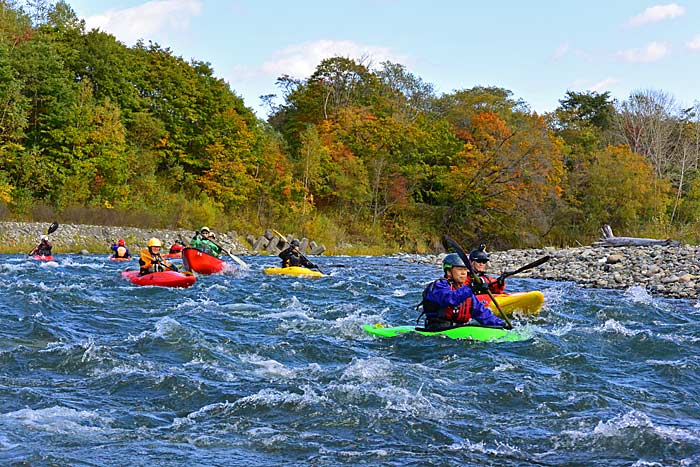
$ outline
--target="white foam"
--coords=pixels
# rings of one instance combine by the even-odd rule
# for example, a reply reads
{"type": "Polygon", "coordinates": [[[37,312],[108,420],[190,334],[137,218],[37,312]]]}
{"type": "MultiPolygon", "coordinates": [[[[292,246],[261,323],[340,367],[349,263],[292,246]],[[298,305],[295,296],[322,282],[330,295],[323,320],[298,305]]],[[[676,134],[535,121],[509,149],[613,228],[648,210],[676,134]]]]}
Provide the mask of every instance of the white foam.
{"type": "Polygon", "coordinates": [[[298,408],[302,408],[318,404],[326,405],[332,403],[327,397],[320,395],[308,385],[303,385],[298,388],[304,392],[301,394],[293,392],[275,390],[267,388],[249,396],[241,398],[234,403],[238,406],[254,406],[277,407],[283,404],[290,405],[298,408]]]}
{"type": "Polygon", "coordinates": [[[597,328],[599,331],[606,332],[610,332],[620,334],[626,336],[635,336],[643,331],[636,331],[626,328],[623,324],[616,320],[612,319],[607,319],[603,325],[597,328]]]}
{"type": "Polygon", "coordinates": [[[255,354],[245,354],[240,356],[241,361],[252,364],[258,367],[254,372],[259,376],[271,378],[293,379],[297,375],[295,371],[285,367],[283,364],[273,359],[267,359],[255,354]]]}
{"type": "Polygon", "coordinates": [[[644,287],[640,286],[631,286],[625,291],[624,296],[634,303],[637,303],[650,305],[653,301],[653,297],[644,287]]]}
{"type": "Polygon", "coordinates": [[[396,366],[389,360],[382,357],[371,357],[371,358],[359,360],[355,359],[348,365],[341,375],[340,380],[347,380],[358,379],[362,381],[385,381],[391,376],[396,366]]]}
{"type": "Polygon", "coordinates": [[[90,436],[96,433],[104,433],[111,423],[111,419],[102,417],[97,413],[92,411],[78,410],[70,408],[57,406],[34,410],[32,409],[23,409],[5,414],[0,415],[0,419],[18,422],[28,429],[32,430],[71,435],[83,435],[90,436]]]}
{"type": "Polygon", "coordinates": [[[622,437],[626,436],[624,432],[630,429],[640,430],[652,433],[666,440],[678,442],[680,441],[692,443],[697,443],[700,439],[699,433],[681,429],[664,426],[655,425],[651,419],[645,414],[639,411],[633,410],[633,411],[617,416],[608,421],[600,421],[593,430],[594,435],[606,437],[622,437]]]}

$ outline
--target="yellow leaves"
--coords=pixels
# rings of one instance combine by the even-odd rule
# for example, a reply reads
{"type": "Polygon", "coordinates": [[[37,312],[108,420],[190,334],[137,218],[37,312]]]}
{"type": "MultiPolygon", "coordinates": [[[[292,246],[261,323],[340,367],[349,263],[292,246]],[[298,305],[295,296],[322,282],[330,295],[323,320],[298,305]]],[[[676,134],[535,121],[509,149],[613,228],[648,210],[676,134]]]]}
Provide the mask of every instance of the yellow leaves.
{"type": "Polygon", "coordinates": [[[0,183],[0,201],[2,201],[6,203],[10,203],[12,201],[12,197],[11,194],[14,188],[14,186],[8,183],[2,182],[4,183],[0,183]]]}
{"type": "Polygon", "coordinates": [[[610,146],[595,154],[588,173],[588,190],[585,194],[585,206],[590,215],[598,221],[616,224],[621,227],[627,227],[641,220],[650,219],[657,213],[662,212],[668,200],[668,187],[667,183],[655,177],[652,165],[642,156],[631,151],[628,146],[610,146]]]}

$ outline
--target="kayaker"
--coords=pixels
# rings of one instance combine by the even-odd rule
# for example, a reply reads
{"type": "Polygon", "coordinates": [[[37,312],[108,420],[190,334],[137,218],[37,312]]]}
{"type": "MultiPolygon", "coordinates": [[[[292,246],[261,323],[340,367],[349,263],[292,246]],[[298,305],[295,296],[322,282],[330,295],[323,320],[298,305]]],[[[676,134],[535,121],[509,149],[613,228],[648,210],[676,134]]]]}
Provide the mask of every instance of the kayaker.
{"type": "Polygon", "coordinates": [[[113,258],[120,258],[127,259],[132,258],[129,249],[125,245],[125,239],[120,239],[110,247],[113,252],[113,258]]]}
{"type": "Polygon", "coordinates": [[[500,294],[504,293],[505,287],[505,280],[502,278],[498,278],[487,275],[486,271],[489,257],[485,250],[485,245],[481,244],[478,248],[471,251],[469,255],[469,259],[475,272],[481,280],[481,283],[477,284],[472,283],[471,277],[468,277],[467,281],[476,295],[487,294],[487,289],[493,294],[500,294]]]}
{"type": "Polygon", "coordinates": [[[315,264],[309,261],[305,256],[300,253],[300,244],[298,240],[293,240],[287,248],[280,252],[278,256],[282,259],[282,266],[283,268],[295,266],[296,267],[300,267],[298,266],[314,269],[318,267],[315,264]]]}
{"type": "Polygon", "coordinates": [[[221,247],[213,241],[215,237],[208,227],[201,227],[200,231],[196,231],[194,236],[190,242],[190,247],[198,249],[213,256],[218,257],[221,252],[221,247]]]}
{"type": "Polygon", "coordinates": [[[444,277],[432,282],[424,289],[422,302],[423,310],[421,316],[425,313],[425,323],[424,328],[428,331],[438,331],[465,325],[472,319],[485,326],[505,327],[505,322],[496,316],[476,298],[472,289],[467,283],[469,272],[468,268],[458,254],[452,253],[445,256],[443,263],[444,277]]]}
{"type": "Polygon", "coordinates": [[[36,246],[32,250],[29,254],[31,256],[39,255],[40,256],[52,256],[52,246],[47,235],[43,235],[41,238],[40,243],[36,246]]]}
{"type": "Polygon", "coordinates": [[[141,250],[139,262],[140,268],[140,275],[169,270],[177,271],[177,268],[172,264],[166,261],[161,255],[160,251],[162,244],[158,238],[153,237],[148,240],[147,247],[141,250]]]}
{"type": "Polygon", "coordinates": [[[175,241],[171,246],[169,250],[169,254],[174,254],[181,253],[184,248],[185,245],[179,240],[175,240],[175,241]]]}

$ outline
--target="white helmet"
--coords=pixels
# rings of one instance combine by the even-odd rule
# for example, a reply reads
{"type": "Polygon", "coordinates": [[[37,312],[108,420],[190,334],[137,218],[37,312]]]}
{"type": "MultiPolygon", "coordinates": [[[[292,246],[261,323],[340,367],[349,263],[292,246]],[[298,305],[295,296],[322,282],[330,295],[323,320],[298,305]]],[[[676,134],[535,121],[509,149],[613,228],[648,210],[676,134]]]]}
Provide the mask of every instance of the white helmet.
{"type": "Polygon", "coordinates": [[[42,235],[41,240],[44,241],[48,241],[49,239],[50,238],[46,235],[42,235]]]}

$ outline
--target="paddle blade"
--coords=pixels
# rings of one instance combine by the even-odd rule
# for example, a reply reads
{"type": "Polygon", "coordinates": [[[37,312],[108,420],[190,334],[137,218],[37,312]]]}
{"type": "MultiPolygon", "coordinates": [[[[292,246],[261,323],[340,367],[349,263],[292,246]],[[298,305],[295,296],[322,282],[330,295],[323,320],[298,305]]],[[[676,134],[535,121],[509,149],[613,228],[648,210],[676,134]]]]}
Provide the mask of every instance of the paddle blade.
{"type": "Polygon", "coordinates": [[[550,260],[550,256],[545,256],[541,258],[516,270],[510,272],[506,272],[501,275],[501,278],[505,278],[519,273],[532,268],[540,265],[550,260]]]}
{"type": "Polygon", "coordinates": [[[47,235],[48,235],[54,232],[58,229],[59,225],[57,222],[53,222],[49,227],[47,231],[47,235]]]}

